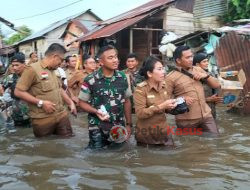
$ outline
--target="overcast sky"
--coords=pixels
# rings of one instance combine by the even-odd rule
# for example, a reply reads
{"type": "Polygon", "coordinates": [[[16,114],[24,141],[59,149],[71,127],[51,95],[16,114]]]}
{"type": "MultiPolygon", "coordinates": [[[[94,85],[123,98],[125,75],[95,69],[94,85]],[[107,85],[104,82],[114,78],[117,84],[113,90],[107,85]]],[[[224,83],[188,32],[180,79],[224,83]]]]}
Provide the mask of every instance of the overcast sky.
{"type": "MultiPolygon", "coordinates": [[[[2,0],[1,3],[1,7],[0,16],[13,23],[17,27],[22,25],[26,25],[34,31],[38,31],[41,29],[54,22],[75,14],[79,13],[85,10],[90,9],[99,17],[104,20],[110,18],[150,1],[151,0],[2,0]],[[62,8],[62,9],[49,13],[39,16],[32,16],[34,15],[44,13],[58,8],[62,8]],[[29,17],[31,18],[19,19],[24,17],[29,17]],[[75,4],[69,5],[69,4],[76,2],[75,4]],[[61,7],[67,6],[64,8],[61,7]]],[[[6,31],[6,26],[0,25],[3,31],[6,31]]]]}

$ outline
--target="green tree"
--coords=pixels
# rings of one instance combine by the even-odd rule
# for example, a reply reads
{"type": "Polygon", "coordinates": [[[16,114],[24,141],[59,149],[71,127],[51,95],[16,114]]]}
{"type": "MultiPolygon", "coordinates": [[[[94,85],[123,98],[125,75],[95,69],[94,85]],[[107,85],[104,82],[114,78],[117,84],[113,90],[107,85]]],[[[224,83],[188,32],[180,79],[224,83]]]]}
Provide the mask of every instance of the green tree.
{"type": "Polygon", "coordinates": [[[6,44],[11,45],[15,44],[15,43],[20,41],[32,34],[32,30],[27,27],[28,26],[23,25],[23,26],[18,27],[18,32],[14,34],[9,38],[6,40],[5,41],[6,44]]]}
{"type": "Polygon", "coordinates": [[[3,32],[2,34],[1,24],[0,27],[0,39],[3,39],[4,37],[3,32]]]}
{"type": "Polygon", "coordinates": [[[250,0],[229,0],[228,5],[228,11],[224,18],[226,22],[230,22],[234,20],[243,19],[249,19],[250,17],[250,0]]]}

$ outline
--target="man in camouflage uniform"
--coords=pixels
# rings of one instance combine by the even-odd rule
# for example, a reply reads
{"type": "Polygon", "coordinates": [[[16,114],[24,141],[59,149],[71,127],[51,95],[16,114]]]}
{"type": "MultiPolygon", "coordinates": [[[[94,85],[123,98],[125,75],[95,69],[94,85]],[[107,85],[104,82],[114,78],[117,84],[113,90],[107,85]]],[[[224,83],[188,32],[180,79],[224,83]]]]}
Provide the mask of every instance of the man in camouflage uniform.
{"type": "MultiPolygon", "coordinates": [[[[127,77],[129,85],[130,90],[131,88],[132,93],[134,93],[134,90],[137,85],[138,84],[145,80],[144,79],[139,73],[138,64],[139,66],[138,58],[136,54],[135,53],[131,53],[127,55],[126,63],[127,69],[123,70],[125,73],[127,77]]],[[[132,95],[130,99],[132,106],[132,110],[133,114],[135,112],[134,107],[133,99],[132,95]]]]}
{"type": "Polygon", "coordinates": [[[139,65],[138,59],[136,54],[134,53],[130,53],[127,57],[126,63],[127,69],[124,70],[125,74],[128,76],[129,76],[130,87],[133,94],[135,88],[137,85],[139,83],[143,81],[144,81],[144,79],[139,73],[138,65],[139,65]]]}
{"type": "Polygon", "coordinates": [[[82,86],[79,96],[79,106],[90,114],[88,115],[89,125],[89,148],[102,148],[112,143],[109,140],[109,133],[111,128],[116,125],[120,125],[125,126],[130,137],[131,127],[131,107],[130,100],[131,92],[128,87],[128,83],[126,77],[124,73],[117,70],[119,61],[118,63],[117,50],[112,46],[106,46],[101,48],[99,53],[100,59],[101,68],[86,77],[82,86]],[[110,118],[106,118],[104,113],[99,110],[102,105],[105,106],[110,118]],[[126,125],[124,119],[124,115],[126,119],[126,125]]]}
{"type": "Polygon", "coordinates": [[[18,53],[14,55],[11,61],[11,66],[13,67],[14,73],[9,75],[3,80],[2,87],[3,87],[5,91],[9,91],[10,94],[12,99],[13,99],[11,103],[12,108],[12,112],[11,116],[14,121],[16,127],[17,126],[30,127],[30,121],[28,105],[23,101],[14,95],[14,90],[17,82],[19,78],[23,72],[25,68],[25,55],[22,53],[18,53]]]}

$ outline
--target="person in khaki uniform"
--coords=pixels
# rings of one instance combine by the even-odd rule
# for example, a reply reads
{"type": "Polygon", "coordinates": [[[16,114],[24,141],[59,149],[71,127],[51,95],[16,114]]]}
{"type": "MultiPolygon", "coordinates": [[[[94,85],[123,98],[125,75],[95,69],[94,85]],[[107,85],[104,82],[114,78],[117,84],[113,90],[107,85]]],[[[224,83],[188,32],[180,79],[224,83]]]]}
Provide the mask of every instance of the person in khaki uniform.
{"type": "Polygon", "coordinates": [[[67,63],[67,68],[65,72],[66,72],[66,76],[68,81],[73,77],[75,72],[76,72],[77,68],[76,70],[77,61],[77,57],[75,56],[70,55],[65,58],[66,65],[67,63]]]}
{"type": "Polygon", "coordinates": [[[84,68],[83,70],[76,70],[73,75],[68,82],[68,90],[70,94],[71,99],[78,105],[79,101],[78,96],[80,92],[81,88],[81,86],[83,82],[86,77],[87,76],[95,71],[97,67],[97,65],[95,61],[91,56],[87,55],[86,54],[83,58],[83,62],[84,68]]]}
{"type": "Polygon", "coordinates": [[[49,135],[54,134],[62,136],[72,136],[72,130],[70,122],[68,117],[68,113],[64,106],[64,100],[70,107],[72,112],[76,113],[76,109],[74,104],[72,100],[68,97],[66,93],[61,87],[61,83],[58,79],[55,73],[56,68],[60,65],[63,60],[63,57],[66,51],[64,47],[59,44],[55,43],[51,44],[45,53],[45,57],[44,59],[29,66],[24,71],[17,83],[15,91],[15,95],[20,98],[28,102],[30,110],[30,116],[32,119],[32,124],[34,135],[37,137],[41,137],[49,135]]]}
{"type": "Polygon", "coordinates": [[[38,61],[38,59],[37,52],[33,52],[31,53],[30,53],[29,57],[30,59],[28,63],[26,64],[29,65],[30,65],[38,61]]]}
{"type": "Polygon", "coordinates": [[[142,67],[139,73],[147,79],[143,82],[138,84],[133,95],[136,115],[137,119],[136,134],[136,139],[138,143],[149,144],[174,145],[172,137],[168,133],[168,126],[165,112],[172,109],[176,107],[176,103],[174,99],[168,99],[167,90],[166,85],[164,81],[165,73],[165,69],[162,63],[159,59],[152,56],[149,56],[144,62],[142,67]]]}
{"type": "Polygon", "coordinates": [[[202,132],[210,132],[218,135],[218,130],[213,117],[212,118],[211,110],[207,104],[204,92],[203,83],[207,84],[213,88],[219,88],[220,86],[218,80],[211,76],[202,69],[200,67],[192,66],[193,59],[193,55],[190,48],[187,46],[180,46],[175,50],[174,54],[174,58],[177,66],[176,70],[171,72],[167,75],[165,80],[167,84],[168,94],[172,97],[184,97],[187,104],[189,108],[189,112],[177,115],[175,116],[177,127],[182,129],[187,128],[202,128],[202,132]]]}

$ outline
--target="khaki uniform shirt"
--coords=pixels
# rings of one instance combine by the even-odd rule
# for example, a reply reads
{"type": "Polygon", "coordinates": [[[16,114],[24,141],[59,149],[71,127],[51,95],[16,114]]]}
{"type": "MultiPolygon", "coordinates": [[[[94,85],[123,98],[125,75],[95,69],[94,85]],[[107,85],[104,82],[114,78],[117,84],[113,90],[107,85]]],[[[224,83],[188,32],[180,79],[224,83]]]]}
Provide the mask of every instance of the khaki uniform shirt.
{"type": "Polygon", "coordinates": [[[136,115],[137,116],[137,120],[136,137],[137,141],[142,143],[149,144],[164,144],[168,140],[167,127],[168,127],[167,122],[165,111],[160,109],[158,105],[164,102],[168,98],[166,85],[167,84],[163,83],[161,88],[155,87],[147,81],[138,84],[133,95],[136,115]]]}
{"type": "Polygon", "coordinates": [[[74,74],[77,70],[66,69],[65,71],[68,82],[74,75],[74,74]]]}
{"type": "Polygon", "coordinates": [[[77,98],[80,92],[81,86],[84,80],[90,73],[89,73],[85,70],[76,70],[72,75],[72,76],[68,82],[68,87],[70,94],[76,96],[77,98]]]}
{"type": "MultiPolygon", "coordinates": [[[[196,99],[189,107],[189,112],[187,112],[183,114],[176,115],[176,120],[193,120],[205,118],[210,117],[212,117],[211,112],[211,110],[207,104],[205,98],[204,90],[203,86],[201,82],[193,79],[186,75],[180,72],[176,71],[172,71],[167,75],[165,80],[166,82],[169,96],[175,98],[183,96],[188,96],[196,99]]],[[[204,73],[205,71],[199,67],[194,66],[189,72],[195,71],[202,72],[204,73]]]]}
{"type": "Polygon", "coordinates": [[[29,66],[34,63],[36,63],[30,59],[26,65],[29,66]]]}
{"type": "Polygon", "coordinates": [[[52,116],[63,113],[65,110],[64,103],[61,94],[61,83],[55,73],[54,70],[50,70],[48,69],[46,64],[41,61],[38,62],[32,64],[32,65],[27,67],[18,81],[16,87],[17,88],[23,91],[26,91],[36,98],[43,100],[47,100],[52,102],[57,105],[56,106],[56,111],[51,114],[47,114],[42,108],[38,108],[35,104],[29,104],[31,118],[44,118],[52,116]]]}

